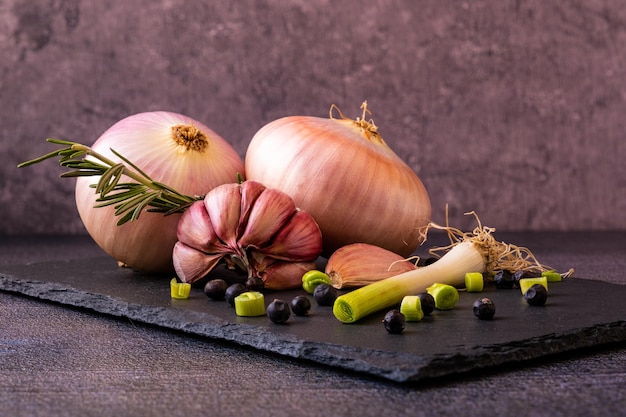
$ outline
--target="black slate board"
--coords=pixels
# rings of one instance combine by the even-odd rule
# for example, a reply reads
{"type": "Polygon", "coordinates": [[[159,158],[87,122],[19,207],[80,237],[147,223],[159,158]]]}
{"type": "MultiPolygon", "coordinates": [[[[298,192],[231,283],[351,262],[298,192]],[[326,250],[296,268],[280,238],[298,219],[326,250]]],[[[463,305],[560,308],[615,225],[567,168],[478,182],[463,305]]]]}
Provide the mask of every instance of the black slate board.
{"type": "MultiPolygon", "coordinates": [[[[489,285],[482,294],[491,298],[497,306],[496,318],[491,321],[477,320],[472,313],[472,302],[480,295],[462,292],[457,307],[449,311],[437,311],[420,322],[408,324],[402,335],[387,334],[381,323],[384,310],[354,324],[342,324],[334,318],[330,307],[313,306],[309,317],[292,317],[286,325],[276,325],[264,317],[247,318],[237,317],[228,303],[212,301],[205,296],[202,289],[206,279],[194,285],[189,300],[171,299],[169,291],[169,277],[145,276],[117,266],[116,262],[107,257],[80,260],[47,262],[4,267],[0,275],[0,290],[17,293],[148,324],[232,342],[266,351],[368,374],[399,382],[415,381],[509,363],[523,361],[571,350],[626,340],[626,286],[576,278],[551,284],[548,303],[543,307],[531,307],[526,304],[518,289],[498,290],[489,285]]],[[[307,294],[302,290],[266,293],[266,304],[276,297],[289,300],[297,294],[307,294]]],[[[212,272],[211,277],[226,276],[233,281],[239,278],[225,269],[212,272]]]]}

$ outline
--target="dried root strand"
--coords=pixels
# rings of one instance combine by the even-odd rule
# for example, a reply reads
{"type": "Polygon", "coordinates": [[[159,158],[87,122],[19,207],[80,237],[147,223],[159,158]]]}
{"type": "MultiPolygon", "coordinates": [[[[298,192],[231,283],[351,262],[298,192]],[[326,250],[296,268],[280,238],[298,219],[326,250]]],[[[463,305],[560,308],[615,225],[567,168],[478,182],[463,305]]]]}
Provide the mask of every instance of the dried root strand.
{"type": "Polygon", "coordinates": [[[330,119],[337,120],[347,121],[353,124],[360,129],[363,134],[372,142],[387,145],[378,131],[378,128],[372,119],[366,120],[366,116],[372,112],[367,107],[367,101],[364,101],[361,106],[362,113],[361,117],[357,117],[354,121],[343,114],[337,105],[332,104],[330,110],[330,119]],[[339,119],[337,119],[333,116],[335,111],[339,114],[339,119]]]}
{"type": "MultiPolygon", "coordinates": [[[[433,229],[442,230],[446,232],[450,241],[450,245],[430,249],[429,253],[435,257],[439,257],[461,242],[470,241],[478,248],[484,257],[485,269],[488,273],[493,274],[502,270],[516,271],[520,270],[536,272],[542,272],[554,269],[551,267],[540,263],[530,249],[512,244],[498,241],[493,237],[494,228],[483,226],[477,214],[473,211],[464,214],[474,216],[477,222],[477,226],[470,232],[464,232],[448,225],[447,212],[446,213],[446,226],[442,226],[431,222],[428,226],[428,229],[433,229]]],[[[563,278],[571,276],[574,272],[574,269],[570,269],[565,273],[561,274],[563,278]]]]}

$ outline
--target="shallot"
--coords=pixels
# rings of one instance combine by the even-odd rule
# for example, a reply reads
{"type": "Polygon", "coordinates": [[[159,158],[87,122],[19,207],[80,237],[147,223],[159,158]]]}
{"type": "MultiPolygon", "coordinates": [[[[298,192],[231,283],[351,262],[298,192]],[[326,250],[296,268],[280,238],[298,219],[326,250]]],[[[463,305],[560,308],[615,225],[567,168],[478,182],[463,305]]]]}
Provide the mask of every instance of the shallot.
{"type": "Polygon", "coordinates": [[[338,248],[351,243],[369,243],[408,257],[423,241],[423,232],[430,221],[431,209],[429,197],[423,184],[414,171],[386,144],[372,120],[365,120],[368,113],[367,103],[362,104],[362,117],[352,120],[343,116],[336,106],[332,106],[329,119],[304,116],[289,116],[274,121],[261,128],[252,138],[245,156],[246,177],[282,191],[291,196],[298,207],[310,213],[320,226],[324,241],[324,253],[327,257],[338,248]],[[340,118],[333,117],[333,111],[338,111],[340,118]]]}

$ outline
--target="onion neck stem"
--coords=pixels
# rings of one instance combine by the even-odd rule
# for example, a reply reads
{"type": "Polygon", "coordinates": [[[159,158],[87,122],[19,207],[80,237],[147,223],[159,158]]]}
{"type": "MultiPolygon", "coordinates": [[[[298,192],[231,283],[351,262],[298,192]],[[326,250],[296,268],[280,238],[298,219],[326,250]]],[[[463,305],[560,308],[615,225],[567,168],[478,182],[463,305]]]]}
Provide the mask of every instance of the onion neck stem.
{"type": "Polygon", "coordinates": [[[378,128],[372,119],[367,120],[365,115],[372,114],[367,107],[367,101],[364,101],[361,106],[362,111],[362,115],[353,120],[345,116],[335,104],[332,104],[330,110],[330,119],[337,120],[333,115],[333,111],[337,111],[341,121],[347,121],[357,127],[370,142],[388,147],[386,143],[378,131],[378,128]]]}
{"type": "Polygon", "coordinates": [[[186,125],[180,124],[172,127],[172,138],[176,144],[182,147],[187,151],[204,152],[208,146],[208,140],[206,134],[197,128],[192,124],[186,125]]]}

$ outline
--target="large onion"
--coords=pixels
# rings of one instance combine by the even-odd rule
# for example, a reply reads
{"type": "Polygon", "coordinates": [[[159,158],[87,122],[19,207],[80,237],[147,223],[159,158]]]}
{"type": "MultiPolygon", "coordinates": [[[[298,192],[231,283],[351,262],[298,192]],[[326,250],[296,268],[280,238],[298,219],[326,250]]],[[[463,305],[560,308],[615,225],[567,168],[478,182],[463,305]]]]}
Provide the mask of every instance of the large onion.
{"type": "MultiPolygon", "coordinates": [[[[221,184],[237,182],[238,175],[244,172],[243,161],[229,143],[205,125],[184,115],[168,112],[148,112],[132,115],[118,122],[106,131],[93,145],[91,149],[117,162],[121,160],[111,152],[111,148],[126,158],[157,182],[161,182],[183,194],[192,196],[204,194],[221,184]]],[[[118,226],[113,206],[94,208],[97,196],[90,184],[96,183],[98,178],[78,177],[75,195],[79,214],[89,234],[104,251],[122,263],[138,271],[164,273],[173,271],[172,252],[177,239],[176,234],[180,214],[165,216],[161,213],[144,212],[137,220],[118,226]]],[[[124,176],[123,181],[132,181],[124,176]]]]}
{"type": "Polygon", "coordinates": [[[363,103],[363,118],[353,120],[333,117],[333,105],[330,119],[304,116],[285,117],[269,123],[257,132],[248,147],[245,160],[246,177],[282,191],[291,196],[297,206],[311,214],[320,227],[323,236],[324,254],[328,255],[340,247],[352,243],[368,243],[407,256],[420,245],[424,237],[421,233],[430,221],[431,207],[426,189],[414,171],[392,151],[379,134],[373,122],[364,120],[368,107],[363,103]]]}

